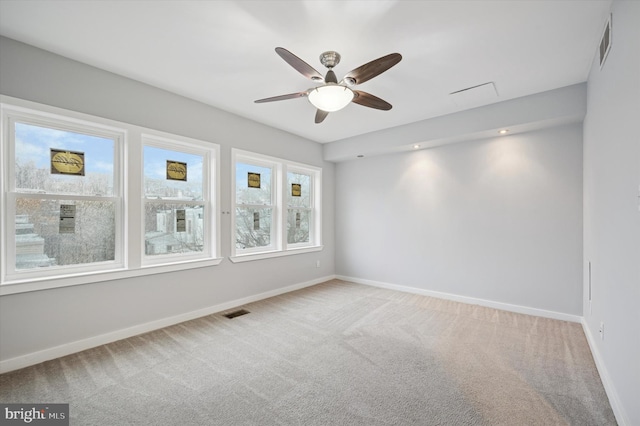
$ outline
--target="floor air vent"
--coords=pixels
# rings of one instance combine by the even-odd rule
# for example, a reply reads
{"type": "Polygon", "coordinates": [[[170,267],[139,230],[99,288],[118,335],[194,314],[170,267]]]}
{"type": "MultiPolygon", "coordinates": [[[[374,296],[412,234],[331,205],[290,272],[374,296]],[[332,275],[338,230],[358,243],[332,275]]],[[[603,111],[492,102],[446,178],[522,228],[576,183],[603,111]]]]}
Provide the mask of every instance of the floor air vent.
{"type": "Polygon", "coordinates": [[[227,314],[224,314],[225,317],[231,319],[235,318],[239,316],[245,315],[250,313],[250,312],[244,309],[239,309],[241,310],[234,311],[227,314]]]}

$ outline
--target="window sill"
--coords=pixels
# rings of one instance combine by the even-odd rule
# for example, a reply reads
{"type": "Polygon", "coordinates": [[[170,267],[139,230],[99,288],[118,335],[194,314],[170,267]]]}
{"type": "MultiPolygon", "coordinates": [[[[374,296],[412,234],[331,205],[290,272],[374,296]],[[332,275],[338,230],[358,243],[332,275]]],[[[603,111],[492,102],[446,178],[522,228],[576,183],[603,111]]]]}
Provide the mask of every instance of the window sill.
{"type": "Polygon", "coordinates": [[[91,272],[65,275],[54,277],[10,280],[3,282],[0,286],[0,296],[64,287],[122,279],[156,274],[205,267],[215,266],[221,263],[224,258],[213,258],[213,259],[179,262],[168,264],[143,266],[137,269],[118,269],[110,271],[91,272]]]}
{"type": "Polygon", "coordinates": [[[232,263],[238,263],[266,259],[278,257],[294,255],[308,253],[322,251],[324,246],[314,246],[291,249],[284,251],[275,251],[255,253],[241,254],[234,256],[229,257],[232,263]]]}

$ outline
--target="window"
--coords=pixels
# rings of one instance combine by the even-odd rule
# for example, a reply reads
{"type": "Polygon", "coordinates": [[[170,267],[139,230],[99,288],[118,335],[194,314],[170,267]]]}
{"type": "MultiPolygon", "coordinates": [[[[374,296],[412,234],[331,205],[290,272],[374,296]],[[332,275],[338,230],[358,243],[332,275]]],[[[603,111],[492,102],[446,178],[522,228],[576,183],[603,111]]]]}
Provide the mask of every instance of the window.
{"type": "Polygon", "coordinates": [[[300,171],[301,172],[288,171],[287,176],[287,243],[291,245],[303,245],[307,244],[311,241],[312,223],[313,212],[312,207],[312,191],[311,193],[312,178],[311,174],[300,171]]]}
{"type": "Polygon", "coordinates": [[[213,212],[211,190],[212,158],[215,158],[215,150],[196,141],[188,142],[182,140],[178,141],[143,135],[144,207],[143,223],[141,227],[144,231],[144,264],[153,264],[211,257],[213,250],[212,243],[215,239],[211,225],[213,212]]]}
{"type": "Polygon", "coordinates": [[[218,197],[217,184],[219,145],[12,98],[0,95],[2,119],[0,223],[3,238],[0,242],[0,295],[143,275],[219,264],[219,222],[216,210],[218,197]]]}
{"type": "Polygon", "coordinates": [[[232,261],[236,262],[311,251],[321,250],[320,231],[321,222],[320,211],[320,196],[321,168],[295,163],[280,159],[233,149],[234,213],[232,217],[233,229],[232,261]]]}
{"type": "Polygon", "coordinates": [[[16,279],[46,277],[72,273],[120,268],[123,264],[122,248],[123,240],[123,203],[121,174],[122,150],[125,134],[124,130],[81,121],[8,110],[3,120],[6,127],[3,137],[7,142],[5,168],[6,213],[4,219],[4,276],[16,279]]]}
{"type": "Polygon", "coordinates": [[[272,179],[276,165],[268,163],[254,161],[253,163],[241,162],[236,162],[236,186],[235,190],[236,198],[235,218],[236,228],[235,248],[247,252],[257,252],[277,249],[276,240],[274,233],[276,222],[273,222],[275,206],[273,183],[272,179]]]}

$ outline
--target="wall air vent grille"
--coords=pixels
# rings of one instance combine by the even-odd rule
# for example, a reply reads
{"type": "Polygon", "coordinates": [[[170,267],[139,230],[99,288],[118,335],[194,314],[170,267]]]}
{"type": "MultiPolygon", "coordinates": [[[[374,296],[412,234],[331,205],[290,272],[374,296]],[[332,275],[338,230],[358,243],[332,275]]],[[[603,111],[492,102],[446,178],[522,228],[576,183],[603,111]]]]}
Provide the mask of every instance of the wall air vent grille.
{"type": "Polygon", "coordinates": [[[600,68],[602,68],[604,64],[610,50],[611,44],[611,16],[610,16],[606,23],[600,43],[599,50],[600,68]]]}

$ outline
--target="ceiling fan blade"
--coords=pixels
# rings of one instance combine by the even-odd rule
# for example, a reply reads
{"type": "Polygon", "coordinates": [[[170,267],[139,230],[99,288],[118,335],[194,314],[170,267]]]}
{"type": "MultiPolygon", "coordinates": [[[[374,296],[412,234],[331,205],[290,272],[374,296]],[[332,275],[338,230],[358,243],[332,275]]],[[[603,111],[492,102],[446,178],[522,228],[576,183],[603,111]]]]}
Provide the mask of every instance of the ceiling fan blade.
{"type": "Polygon", "coordinates": [[[366,92],[354,90],[354,97],[352,101],[353,102],[363,106],[383,110],[390,110],[392,107],[392,105],[382,99],[370,94],[366,92]]]}
{"type": "Polygon", "coordinates": [[[325,111],[318,109],[315,116],[315,123],[318,124],[322,122],[328,115],[329,113],[325,111]]]}
{"type": "Polygon", "coordinates": [[[256,100],[253,102],[258,103],[263,103],[284,100],[298,98],[307,96],[307,92],[296,92],[298,93],[294,93],[282,95],[256,100]]]}
{"type": "Polygon", "coordinates": [[[319,82],[324,81],[323,76],[316,70],[304,61],[292,53],[285,49],[281,47],[277,47],[275,50],[285,61],[295,69],[306,77],[314,81],[319,82]]]}
{"type": "Polygon", "coordinates": [[[399,53],[392,53],[367,63],[349,72],[344,79],[353,82],[350,84],[361,84],[373,78],[389,69],[401,61],[402,57],[399,53]]]}

